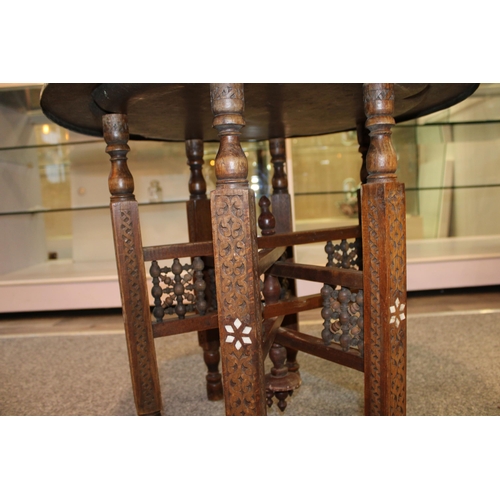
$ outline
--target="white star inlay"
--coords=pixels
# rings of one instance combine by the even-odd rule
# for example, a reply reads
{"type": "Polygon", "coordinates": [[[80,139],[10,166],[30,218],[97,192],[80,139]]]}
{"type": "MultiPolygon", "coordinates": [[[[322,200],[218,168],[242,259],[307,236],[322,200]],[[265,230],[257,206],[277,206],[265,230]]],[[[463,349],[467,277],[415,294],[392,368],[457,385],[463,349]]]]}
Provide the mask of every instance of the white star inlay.
{"type": "MultiPolygon", "coordinates": [[[[232,325],[225,325],[224,328],[228,333],[233,334],[237,332],[240,328],[242,324],[240,320],[237,317],[233,324],[235,328],[235,330],[232,325]]],[[[241,331],[242,335],[249,335],[253,328],[247,326],[241,331]]],[[[242,336],[241,341],[245,344],[251,344],[252,342],[250,337],[242,336]]],[[[231,343],[237,338],[233,335],[226,335],[226,343],[231,343]]],[[[237,339],[235,344],[236,350],[240,350],[243,344],[237,339]]]]}
{"type": "Polygon", "coordinates": [[[390,320],[390,324],[396,323],[396,326],[399,327],[400,323],[406,318],[404,312],[405,308],[405,304],[401,303],[399,299],[400,298],[396,298],[395,304],[394,306],[390,306],[390,311],[391,315],[390,320]]]}

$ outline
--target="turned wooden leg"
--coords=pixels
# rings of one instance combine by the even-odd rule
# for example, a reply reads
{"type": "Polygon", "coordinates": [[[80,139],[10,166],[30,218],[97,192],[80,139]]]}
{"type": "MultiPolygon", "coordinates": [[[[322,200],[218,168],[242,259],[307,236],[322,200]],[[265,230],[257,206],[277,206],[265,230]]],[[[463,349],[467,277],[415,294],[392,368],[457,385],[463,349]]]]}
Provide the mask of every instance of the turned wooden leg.
{"type": "MultiPolygon", "coordinates": [[[[278,408],[283,412],[287,405],[286,398],[292,395],[294,390],[301,386],[301,381],[300,376],[298,373],[298,364],[296,370],[290,370],[287,361],[287,349],[277,342],[273,342],[269,352],[270,358],[274,365],[269,374],[266,375],[266,390],[267,406],[271,407],[273,403],[273,397],[276,397],[278,401],[278,408]]],[[[270,210],[270,201],[266,196],[262,196],[259,202],[261,213],[258,219],[258,224],[263,236],[275,235],[276,220],[273,214],[270,210]]],[[[262,292],[266,306],[278,302],[281,295],[281,285],[279,279],[266,272],[262,292]]]]}
{"type": "MultiPolygon", "coordinates": [[[[203,161],[203,141],[199,139],[186,140],[186,155],[191,172],[189,183],[190,198],[187,203],[187,213],[189,237],[190,242],[208,241],[212,240],[210,204],[206,194],[206,183],[202,171],[203,161]]],[[[206,378],[207,398],[212,401],[223,399],[222,378],[219,371],[220,353],[219,330],[217,329],[198,332],[199,345],[203,348],[204,360],[208,370],[206,378]]],[[[214,265],[213,258],[205,257],[204,281],[209,284],[211,280],[210,271],[214,265]]],[[[212,295],[212,291],[209,286],[206,292],[207,296],[207,302],[211,305],[214,301],[212,295]]]]}
{"type": "Polygon", "coordinates": [[[405,196],[404,185],[398,182],[396,176],[396,156],[391,139],[391,128],[394,124],[394,93],[392,84],[364,84],[365,113],[367,117],[366,126],[370,131],[370,142],[366,163],[368,176],[361,192],[363,251],[365,338],[364,358],[365,362],[365,414],[370,415],[406,415],[406,296],[405,196]]]}
{"type": "MultiPolygon", "coordinates": [[[[286,144],[284,138],[274,138],[269,140],[269,147],[273,169],[273,176],[272,180],[273,192],[271,198],[272,211],[276,221],[276,225],[275,230],[277,234],[282,233],[293,232],[293,225],[291,203],[291,198],[288,189],[288,181],[286,169],[286,144]]],[[[298,372],[299,368],[299,364],[296,359],[298,351],[291,348],[287,348],[287,363],[288,369],[292,372],[298,372]]],[[[283,321],[283,326],[287,326],[299,330],[298,318],[298,314],[292,314],[285,317],[283,321]]],[[[287,286],[290,294],[296,295],[295,280],[287,280],[286,286],[287,286]]],[[[287,257],[293,259],[294,255],[292,246],[287,249],[287,257]]]]}
{"type": "Polygon", "coordinates": [[[258,269],[256,231],[255,198],[254,193],[248,186],[247,178],[248,168],[247,160],[239,141],[240,130],[245,124],[242,114],[244,107],[244,97],[243,84],[210,84],[212,110],[214,117],[213,125],[219,132],[220,146],[215,162],[215,169],[217,181],[216,188],[211,194],[211,206],[219,324],[224,395],[227,415],[266,415],[264,382],[264,367],[262,347],[262,310],[258,269]]]}
{"type": "Polygon", "coordinates": [[[146,281],[138,210],[138,206],[133,194],[134,182],[127,165],[128,139],[128,126],[126,114],[110,114],[103,117],[104,138],[107,145],[106,152],[110,155],[111,167],[109,178],[109,187],[111,195],[111,212],[117,264],[130,366],[135,403],[138,415],[159,415],[161,410],[161,395],[146,281]]]}

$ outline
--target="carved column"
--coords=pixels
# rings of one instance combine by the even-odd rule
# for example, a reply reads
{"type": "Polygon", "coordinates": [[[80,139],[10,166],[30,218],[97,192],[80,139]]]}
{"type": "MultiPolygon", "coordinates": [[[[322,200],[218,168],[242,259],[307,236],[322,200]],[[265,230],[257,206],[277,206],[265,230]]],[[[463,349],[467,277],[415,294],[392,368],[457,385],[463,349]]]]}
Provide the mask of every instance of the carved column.
{"type": "MultiPolygon", "coordinates": [[[[210,207],[210,203],[206,194],[206,183],[202,172],[204,147],[202,139],[192,139],[185,142],[187,161],[191,171],[189,182],[190,198],[187,203],[187,213],[189,237],[190,242],[207,241],[212,241],[210,207]]],[[[206,377],[207,398],[212,401],[221,400],[223,396],[221,375],[219,371],[220,354],[219,349],[220,345],[218,328],[198,332],[199,345],[203,348],[204,360],[208,370],[206,377]]],[[[210,270],[213,270],[213,258],[203,258],[205,264],[204,277],[206,283],[210,283],[211,279],[210,270]]],[[[208,303],[213,305],[212,291],[210,286],[206,289],[208,303]]]]}
{"type": "Polygon", "coordinates": [[[111,171],[109,176],[110,204],[116,256],[130,366],[135,403],[138,415],[159,415],[161,410],[161,397],[146,280],[137,202],[133,194],[134,182],[127,165],[128,141],[128,124],[126,115],[118,114],[110,114],[103,117],[104,138],[107,145],[106,152],[110,155],[111,171]]]}
{"type": "Polygon", "coordinates": [[[365,412],[369,415],[406,415],[406,273],[405,198],[404,185],[396,180],[397,161],[391,138],[391,129],[394,124],[394,93],[392,84],[364,84],[364,105],[367,118],[366,125],[370,132],[370,144],[366,158],[367,182],[361,187],[363,251],[365,338],[365,412]]]}
{"type": "Polygon", "coordinates": [[[262,347],[262,316],[256,238],[255,197],[247,182],[248,167],[247,160],[239,141],[240,130],[245,124],[242,114],[244,110],[244,97],[243,84],[210,84],[212,110],[214,117],[213,125],[219,132],[220,146],[215,162],[217,182],[216,188],[211,194],[211,204],[217,291],[219,324],[224,392],[227,415],[266,415],[264,381],[264,369],[262,347]]]}

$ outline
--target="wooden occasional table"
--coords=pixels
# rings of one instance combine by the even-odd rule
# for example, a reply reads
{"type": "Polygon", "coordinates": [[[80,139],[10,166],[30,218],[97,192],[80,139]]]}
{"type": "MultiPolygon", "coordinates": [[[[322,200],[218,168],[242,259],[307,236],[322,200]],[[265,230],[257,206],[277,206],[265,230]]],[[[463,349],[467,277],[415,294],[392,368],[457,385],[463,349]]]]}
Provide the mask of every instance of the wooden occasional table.
{"type": "Polygon", "coordinates": [[[209,399],[225,398],[227,415],[264,415],[274,395],[284,409],[286,395],[301,384],[295,354],[301,350],[365,372],[365,414],[370,415],[404,415],[406,411],[406,280],[405,193],[396,176],[396,157],[390,137],[393,124],[444,109],[469,97],[479,84],[46,84],[40,100],[44,113],[57,124],[80,133],[104,137],[112,164],[109,180],[114,238],[134,395],[138,414],[153,415],[161,412],[161,399],[153,338],[197,329],[208,369],[207,390],[209,399]],[[292,233],[286,180],[284,138],[328,134],[357,129],[362,158],[359,226],[338,229],[292,233]],[[188,208],[190,243],[146,248],[142,246],[137,205],[133,193],[133,180],[126,159],[129,140],[185,141],[191,174],[188,208]],[[271,212],[269,200],[260,200],[262,237],[257,237],[255,197],[247,182],[248,165],[239,142],[269,140],[275,171],[271,212]],[[293,245],[327,240],[328,264],[325,268],[294,263],[290,249],[293,245]],[[215,163],[217,184],[208,201],[202,173],[203,141],[221,142],[215,163]],[[301,311],[322,306],[324,326],[321,339],[299,333],[295,315],[301,311]],[[302,298],[282,294],[283,279],[308,279],[325,283],[320,295],[302,298]],[[186,294],[180,263],[161,269],[157,260],[191,257],[192,294],[186,294]],[[154,307],[151,313],[144,261],[151,261],[154,307]],[[264,357],[269,354],[274,364],[271,375],[264,375],[264,357]],[[214,270],[216,292],[210,296],[210,269],[214,270]],[[175,320],[164,321],[164,315],[171,310],[178,316],[175,320]],[[162,289],[161,279],[173,286],[162,289]],[[221,359],[222,381],[217,367],[221,359]],[[333,240],[342,240],[335,248],[333,240]]]}

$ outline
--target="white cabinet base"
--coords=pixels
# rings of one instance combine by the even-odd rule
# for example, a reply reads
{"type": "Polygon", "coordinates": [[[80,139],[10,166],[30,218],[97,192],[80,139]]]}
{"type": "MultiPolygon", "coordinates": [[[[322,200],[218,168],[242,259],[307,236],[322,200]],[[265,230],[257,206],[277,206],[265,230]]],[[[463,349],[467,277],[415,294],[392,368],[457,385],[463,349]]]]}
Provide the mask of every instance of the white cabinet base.
{"type": "MultiPolygon", "coordinates": [[[[120,296],[115,261],[100,261],[75,263],[68,259],[50,261],[0,276],[0,313],[115,308],[121,308],[120,296]]],[[[433,240],[408,240],[407,245],[407,254],[408,260],[407,281],[408,291],[428,290],[496,285],[500,284],[500,236],[487,236],[486,237],[448,238],[433,240]]],[[[296,251],[297,261],[308,264],[325,265],[326,257],[322,244],[298,246],[296,251]]],[[[322,284],[298,280],[297,285],[298,296],[319,293],[322,284]]]]}
{"type": "Polygon", "coordinates": [[[121,307],[116,265],[114,261],[86,262],[74,263],[70,260],[53,260],[1,276],[0,277],[0,313],[66,310],[113,308],[121,307]]]}

